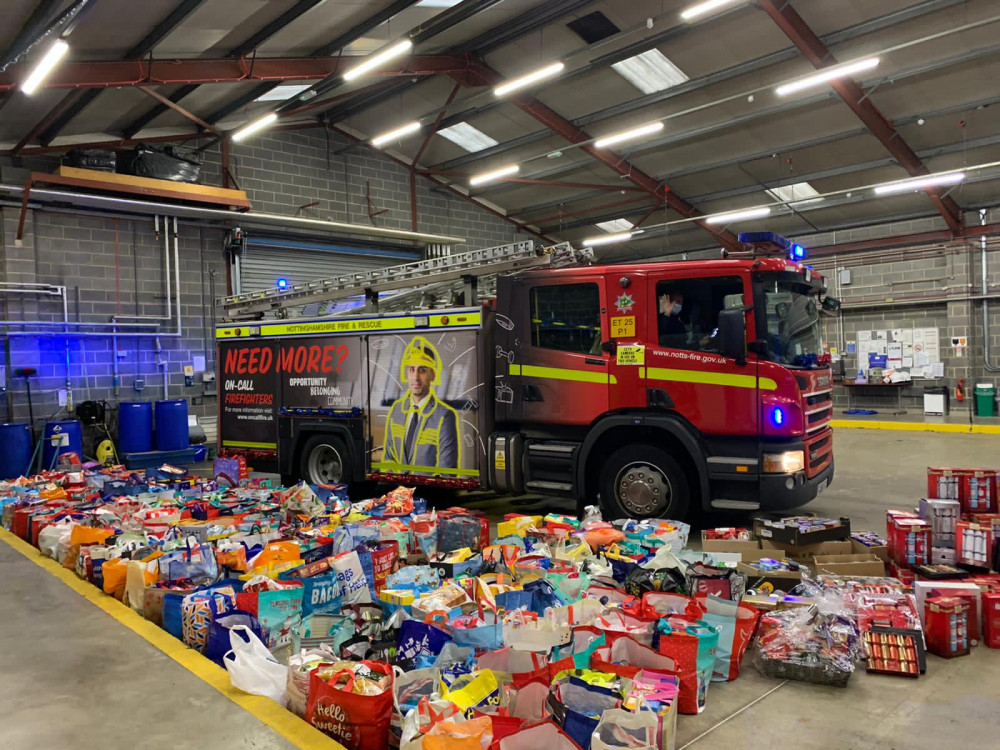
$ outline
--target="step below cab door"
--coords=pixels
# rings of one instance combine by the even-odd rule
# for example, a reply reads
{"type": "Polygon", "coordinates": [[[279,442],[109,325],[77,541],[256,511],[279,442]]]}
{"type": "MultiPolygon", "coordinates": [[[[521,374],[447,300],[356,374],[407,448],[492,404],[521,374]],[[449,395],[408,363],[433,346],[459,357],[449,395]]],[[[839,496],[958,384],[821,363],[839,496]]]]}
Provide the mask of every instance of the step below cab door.
{"type": "Polygon", "coordinates": [[[613,385],[609,369],[610,355],[602,350],[602,345],[608,338],[605,294],[602,275],[581,273],[571,275],[521,277],[511,284],[510,306],[506,308],[505,335],[497,339],[495,397],[503,408],[497,410],[530,430],[534,426],[585,426],[609,409],[609,387],[613,385]]]}

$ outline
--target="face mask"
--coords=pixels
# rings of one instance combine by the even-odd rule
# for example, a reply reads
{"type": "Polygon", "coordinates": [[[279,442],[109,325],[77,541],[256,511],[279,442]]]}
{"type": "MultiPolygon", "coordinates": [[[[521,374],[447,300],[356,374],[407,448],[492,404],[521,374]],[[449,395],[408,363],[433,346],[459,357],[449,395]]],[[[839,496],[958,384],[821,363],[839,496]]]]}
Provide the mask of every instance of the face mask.
{"type": "Polygon", "coordinates": [[[678,303],[674,304],[673,313],[675,315],[679,315],[682,310],[682,305],[678,303]]]}

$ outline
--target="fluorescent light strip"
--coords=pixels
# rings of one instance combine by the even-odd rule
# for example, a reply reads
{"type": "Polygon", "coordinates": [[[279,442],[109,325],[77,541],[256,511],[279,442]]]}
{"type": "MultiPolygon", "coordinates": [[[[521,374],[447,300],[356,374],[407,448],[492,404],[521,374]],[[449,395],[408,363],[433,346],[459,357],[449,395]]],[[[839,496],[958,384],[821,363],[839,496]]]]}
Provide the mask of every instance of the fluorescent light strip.
{"type": "Polygon", "coordinates": [[[597,148],[604,148],[622,142],[636,139],[663,130],[664,126],[663,122],[659,121],[601,138],[595,141],[594,146],[597,148]]]}
{"type": "Polygon", "coordinates": [[[758,207],[740,211],[713,215],[702,218],[706,224],[721,224],[744,219],[750,219],[763,217],[771,214],[771,207],[758,207]]]}
{"type": "Polygon", "coordinates": [[[829,81],[837,78],[841,78],[859,72],[875,68],[880,62],[878,57],[865,59],[842,65],[832,67],[824,70],[820,73],[778,86],[775,90],[776,95],[782,96],[797,92],[829,81]]]}
{"type": "Polygon", "coordinates": [[[692,20],[723,7],[732,4],[738,0],[708,0],[706,1],[689,7],[681,12],[681,18],[685,20],[692,20]]]}
{"type": "Polygon", "coordinates": [[[484,173],[471,177],[469,182],[470,186],[476,186],[514,174],[519,173],[519,165],[514,164],[506,166],[490,172],[484,173]]]}
{"type": "Polygon", "coordinates": [[[39,61],[21,86],[21,90],[27,95],[32,95],[37,90],[68,51],[69,47],[67,43],[61,39],[56,39],[39,61]]]}
{"type": "Polygon", "coordinates": [[[386,62],[409,52],[413,46],[412,40],[408,39],[403,39],[380,51],[369,55],[360,63],[343,74],[343,80],[351,81],[380,66],[386,62]]]}
{"type": "Polygon", "coordinates": [[[500,97],[519,89],[523,88],[542,80],[553,77],[562,72],[565,67],[563,62],[556,62],[527,74],[495,87],[494,92],[495,96],[500,97]]]}
{"type": "Polygon", "coordinates": [[[904,180],[874,187],[874,192],[878,195],[887,195],[911,191],[934,186],[957,184],[965,179],[965,173],[957,172],[904,180]]]}
{"type": "Polygon", "coordinates": [[[375,137],[371,139],[371,145],[376,147],[388,142],[398,139],[418,131],[421,127],[420,121],[414,121],[404,125],[375,137]]]}
{"type": "Polygon", "coordinates": [[[586,238],[581,242],[585,246],[613,244],[629,240],[633,237],[634,233],[630,231],[614,234],[610,234],[602,236],[586,238]]]}
{"type": "Polygon", "coordinates": [[[275,122],[279,118],[276,113],[272,112],[248,124],[239,129],[232,135],[231,140],[236,141],[240,141],[249,136],[261,130],[266,128],[275,122]]]}

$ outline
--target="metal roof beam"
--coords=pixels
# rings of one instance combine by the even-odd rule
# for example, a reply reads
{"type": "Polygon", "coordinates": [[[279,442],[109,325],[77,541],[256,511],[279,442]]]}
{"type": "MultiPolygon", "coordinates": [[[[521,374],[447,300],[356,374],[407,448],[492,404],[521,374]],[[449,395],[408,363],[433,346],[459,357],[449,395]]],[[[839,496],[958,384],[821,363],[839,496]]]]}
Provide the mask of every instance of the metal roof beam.
{"type": "MultiPolygon", "coordinates": [[[[929,170],[889,121],[874,104],[872,100],[852,78],[832,80],[829,84],[886,149],[911,176],[929,175],[929,170]]],[[[758,0],[758,4],[799,49],[815,68],[823,69],[837,64],[837,59],[793,7],[790,2],[782,1],[780,6],[773,0],[758,0]]],[[[928,187],[926,191],[951,230],[957,235],[963,231],[961,210],[955,200],[936,187],[928,187]]]]}
{"type": "MultiPolygon", "coordinates": [[[[249,60],[227,58],[213,59],[199,58],[154,61],[146,60],[70,62],[60,66],[46,83],[46,88],[122,88],[143,86],[212,83],[239,83],[259,81],[316,80],[348,67],[349,61],[342,58],[261,58],[250,64],[249,60]]],[[[390,77],[461,73],[467,69],[469,61],[462,55],[426,55],[409,58],[403,65],[372,72],[373,77],[390,77]]],[[[13,90],[19,85],[19,68],[9,73],[0,73],[0,91],[13,90]]]]}
{"type": "MultiPolygon", "coordinates": [[[[575,126],[582,127],[636,111],[709,86],[753,73],[796,58],[800,53],[795,47],[790,47],[655,93],[644,96],[574,119],[575,126]]],[[[828,45],[840,44],[961,3],[966,0],[926,0],[912,7],[891,13],[824,36],[821,40],[828,45]]],[[[622,49],[595,59],[585,66],[569,71],[557,79],[560,85],[573,78],[626,59],[682,35],[695,25],[686,25],[672,28],[622,49]]],[[[550,135],[545,131],[539,131],[482,151],[456,158],[432,167],[450,170],[480,158],[500,154],[544,139],[550,135]]],[[[451,115],[443,121],[441,127],[445,128],[501,105],[503,102],[492,101],[451,115]]]]}
{"type": "MultiPolygon", "coordinates": [[[[478,57],[541,27],[560,17],[594,1],[595,0],[562,0],[562,2],[543,4],[529,12],[523,14],[514,22],[501,25],[493,28],[467,42],[445,50],[446,53],[463,53],[471,49],[478,57]]],[[[370,94],[362,100],[331,108],[325,113],[330,121],[342,121],[364,110],[389,100],[402,91],[403,87],[400,85],[388,87],[379,94],[370,94]]],[[[441,121],[439,128],[444,128],[454,123],[449,115],[441,121]]],[[[419,41],[424,41],[429,37],[425,35],[418,38],[412,38],[415,44],[419,41]]],[[[488,2],[480,10],[480,12],[496,3],[488,2]]]]}
{"type": "MultiPolygon", "coordinates": [[[[251,52],[268,39],[308,11],[326,0],[300,0],[296,4],[277,17],[241,44],[228,52],[227,57],[238,58],[251,52]]],[[[171,104],[176,104],[197,89],[198,85],[188,85],[173,93],[169,98],[169,102],[162,102],[129,124],[124,130],[125,137],[130,138],[168,109],[172,109],[171,104]]]]}
{"type": "MultiPolygon", "coordinates": [[[[571,143],[583,144],[580,149],[659,200],[663,200],[672,209],[687,218],[698,218],[702,213],[689,203],[669,190],[666,186],[625,160],[622,156],[605,149],[597,149],[587,142],[592,140],[590,135],[576,127],[572,123],[538,100],[526,95],[511,98],[513,104],[536,119],[559,136],[571,143]]],[[[736,237],[724,230],[720,231],[699,220],[698,224],[724,246],[735,251],[739,247],[736,237]]],[[[486,85],[494,85],[502,80],[501,75],[481,61],[476,61],[472,71],[486,85]]]]}
{"type": "MultiPolygon", "coordinates": [[[[711,134],[804,107],[839,98],[837,92],[831,91],[810,97],[792,100],[773,107],[730,118],[691,130],[679,132],[640,142],[621,152],[629,156],[711,134]]],[[[877,82],[898,82],[952,66],[966,63],[993,56],[1000,50],[1000,43],[968,51],[952,57],[912,67],[881,78],[877,82]]],[[[523,175],[530,178],[545,179],[588,166],[590,160],[579,160],[523,175]]],[[[496,189],[501,183],[485,187],[479,192],[485,192],[496,189]]]]}
{"type": "Polygon", "coordinates": [[[63,0],[39,0],[15,37],[0,56],[0,70],[2,70],[27,51],[30,46],[34,43],[55,16],[55,12],[63,0]]]}
{"type": "MultiPolygon", "coordinates": [[[[329,42],[313,50],[309,57],[327,57],[340,50],[420,0],[398,0],[396,2],[379,12],[371,16],[329,42]]],[[[274,88],[278,84],[270,83],[264,83],[234,100],[218,108],[205,118],[209,122],[215,124],[242,108],[250,104],[274,88]]]]}
{"type": "MultiPolygon", "coordinates": [[[[150,53],[157,44],[177,27],[205,1],[203,0],[182,0],[173,10],[150,30],[142,40],[131,48],[125,55],[125,59],[142,57],[150,53]]],[[[47,145],[79,114],[99,96],[101,90],[97,89],[76,97],[73,103],[39,135],[41,143],[47,145]]]]}

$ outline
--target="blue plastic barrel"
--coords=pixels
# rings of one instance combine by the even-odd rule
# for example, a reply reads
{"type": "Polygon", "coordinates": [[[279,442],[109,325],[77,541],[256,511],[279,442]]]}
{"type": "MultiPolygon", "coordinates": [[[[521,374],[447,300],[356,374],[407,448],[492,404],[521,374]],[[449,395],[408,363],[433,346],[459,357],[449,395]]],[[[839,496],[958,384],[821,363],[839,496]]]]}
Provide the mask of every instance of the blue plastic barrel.
{"type": "Polygon", "coordinates": [[[186,449],[189,445],[188,412],[188,405],[186,399],[155,401],[156,440],[155,438],[156,449],[160,451],[166,451],[186,449]]]}
{"type": "Polygon", "coordinates": [[[53,466],[55,456],[70,452],[75,453],[83,460],[81,423],[77,420],[65,420],[61,421],[51,421],[45,424],[42,457],[42,470],[48,470],[53,466]],[[68,441],[64,438],[57,440],[54,447],[53,442],[54,437],[63,435],[68,436],[68,441]]]}
{"type": "Polygon", "coordinates": [[[148,452],[153,449],[153,410],[151,402],[120,402],[118,420],[118,449],[121,454],[129,453],[148,452]]]}
{"type": "Polygon", "coordinates": [[[32,438],[30,427],[28,423],[10,422],[12,423],[0,423],[0,475],[0,479],[14,479],[25,473],[33,453],[32,438]]]}

